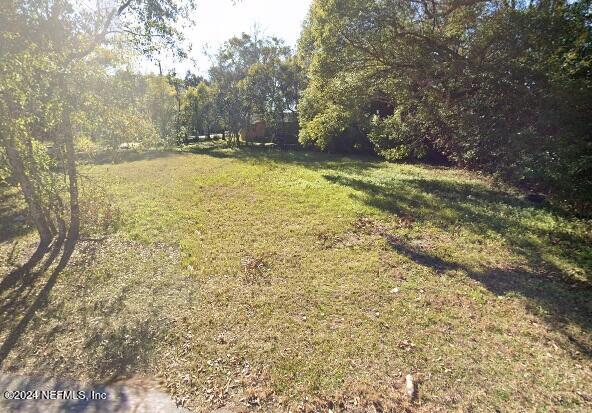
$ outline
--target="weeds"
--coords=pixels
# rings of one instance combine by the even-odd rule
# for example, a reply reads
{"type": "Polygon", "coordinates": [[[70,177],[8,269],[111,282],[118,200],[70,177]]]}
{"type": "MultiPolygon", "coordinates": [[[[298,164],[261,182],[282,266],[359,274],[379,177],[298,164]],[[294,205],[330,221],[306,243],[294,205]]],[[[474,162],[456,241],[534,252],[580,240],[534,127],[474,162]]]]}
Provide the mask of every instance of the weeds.
{"type": "MultiPolygon", "coordinates": [[[[205,412],[224,405],[237,405],[237,410],[367,412],[529,411],[584,412],[592,407],[591,365],[592,328],[590,223],[530,204],[519,195],[461,170],[382,163],[320,154],[228,149],[211,144],[192,148],[193,153],[164,154],[126,162],[88,167],[86,172],[112,195],[114,226],[97,224],[96,230],[114,232],[101,243],[81,243],[71,265],[61,276],[44,308],[3,366],[16,372],[58,374],[104,381],[115,374],[157,376],[181,404],[205,412]],[[419,385],[415,402],[408,401],[404,378],[410,374],[419,385]],[[99,354],[104,362],[92,361],[99,354]]],[[[13,240],[0,244],[0,255],[9,257],[13,240]]],[[[13,326],[7,318],[0,327],[0,340],[13,326]]],[[[21,236],[14,258],[31,243],[21,236]]]]}

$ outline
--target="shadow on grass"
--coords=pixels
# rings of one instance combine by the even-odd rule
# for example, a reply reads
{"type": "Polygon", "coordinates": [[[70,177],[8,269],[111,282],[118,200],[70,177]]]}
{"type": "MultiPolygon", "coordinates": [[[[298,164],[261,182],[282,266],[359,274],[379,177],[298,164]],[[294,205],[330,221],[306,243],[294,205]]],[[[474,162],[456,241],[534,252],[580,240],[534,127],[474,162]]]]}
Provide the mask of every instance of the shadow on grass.
{"type": "MultiPolygon", "coordinates": [[[[368,178],[366,173],[384,164],[375,157],[347,157],[308,151],[281,151],[258,148],[225,149],[218,144],[189,147],[187,152],[225,159],[237,159],[245,162],[295,164],[310,169],[323,171],[325,180],[354,189],[357,193],[352,196],[367,205],[388,213],[411,218],[419,222],[424,222],[449,232],[459,227],[475,234],[494,234],[502,238],[512,251],[526,261],[526,268],[483,268],[478,271],[444,259],[402,242],[390,243],[393,248],[419,264],[440,272],[447,270],[462,270],[497,296],[516,294],[528,299],[532,311],[538,313],[542,307],[546,322],[555,329],[563,331],[566,324],[574,323],[592,332],[592,251],[589,237],[562,227],[547,228],[537,225],[538,217],[551,216],[569,218],[564,211],[547,206],[534,204],[516,195],[500,190],[496,190],[478,182],[461,182],[438,178],[422,179],[412,175],[387,179],[383,177],[378,181],[368,178]],[[554,248],[554,254],[560,254],[563,261],[584,269],[584,279],[567,274],[547,258],[548,248],[554,248]]],[[[569,340],[585,355],[592,356],[592,347],[565,332],[569,340]]],[[[444,167],[429,166],[435,170],[448,170],[444,167]]]]}
{"type": "Polygon", "coordinates": [[[5,296],[5,301],[1,308],[0,323],[1,330],[9,332],[0,347],[0,368],[26,330],[29,324],[38,311],[46,305],[51,291],[55,285],[60,274],[66,266],[70,258],[64,254],[55,268],[51,272],[48,279],[44,282],[40,280],[50,268],[59,255],[65,240],[60,238],[52,247],[47,256],[38,269],[30,268],[26,265],[13,271],[3,279],[0,288],[0,296],[5,296]]]}
{"type": "Polygon", "coordinates": [[[82,156],[81,160],[86,163],[99,165],[127,163],[134,162],[164,158],[176,155],[180,152],[169,150],[154,150],[152,151],[132,151],[110,152],[104,152],[90,156],[82,156]]]}
{"type": "MultiPolygon", "coordinates": [[[[412,216],[415,220],[428,222],[444,230],[451,230],[459,226],[466,228],[477,234],[496,233],[508,241],[514,251],[527,258],[530,263],[540,266],[549,264],[543,257],[542,246],[556,244],[564,251],[570,251],[562,256],[564,260],[587,270],[588,284],[592,283],[592,250],[589,246],[591,237],[576,233],[566,228],[555,228],[551,231],[524,222],[522,212],[527,211],[532,214],[543,212],[548,215],[564,216],[562,211],[536,205],[505,192],[492,190],[483,185],[472,183],[451,182],[437,179],[420,179],[414,178],[394,180],[380,184],[363,179],[334,174],[324,176],[328,181],[355,189],[360,195],[352,195],[360,201],[379,210],[401,216],[412,216]],[[540,241],[536,243],[533,237],[540,241]]],[[[548,271],[568,282],[576,282],[572,277],[562,274],[561,270],[555,268],[548,271]]]]}
{"type": "MultiPolygon", "coordinates": [[[[400,216],[411,217],[416,223],[425,223],[447,232],[453,232],[460,228],[478,235],[490,234],[502,239],[509,248],[527,264],[524,268],[482,268],[478,270],[443,258],[415,246],[395,235],[386,238],[392,248],[418,264],[440,273],[450,270],[462,270],[497,296],[516,294],[526,298],[533,313],[543,313],[545,321],[554,329],[564,332],[566,324],[575,323],[588,332],[592,331],[592,250],[589,237],[562,227],[549,230],[535,224],[540,217],[558,215],[563,213],[545,207],[537,206],[505,192],[493,190],[478,183],[450,181],[436,178],[430,179],[420,179],[413,177],[377,182],[361,177],[336,173],[324,176],[328,181],[354,189],[352,197],[379,210],[400,216]],[[563,271],[548,259],[549,251],[553,248],[553,254],[560,256],[563,261],[584,269],[584,277],[576,277],[563,271]],[[531,217],[525,221],[524,215],[531,217]]],[[[566,333],[567,338],[585,355],[592,357],[592,345],[566,333]]]]}
{"type": "Polygon", "coordinates": [[[237,147],[226,147],[217,142],[210,144],[206,144],[194,145],[186,147],[183,152],[188,153],[208,156],[221,159],[233,159],[245,162],[266,165],[273,164],[298,165],[308,169],[317,170],[334,169],[350,173],[360,173],[366,170],[378,168],[382,162],[378,157],[357,155],[353,156],[338,155],[306,150],[284,150],[245,146],[237,147]]]}
{"type": "MultiPolygon", "coordinates": [[[[23,360],[34,360],[34,370],[37,374],[64,377],[72,376],[73,361],[84,364],[84,373],[94,382],[111,383],[123,378],[127,378],[148,366],[159,335],[166,326],[158,323],[162,318],[161,309],[148,303],[142,305],[145,322],[132,318],[126,302],[134,292],[135,284],[124,284],[107,296],[95,297],[94,289],[85,287],[85,283],[99,282],[81,275],[72,281],[70,272],[66,273],[67,277],[59,283],[59,288],[54,288],[65,265],[61,262],[54,268],[50,268],[46,261],[41,268],[36,268],[35,272],[19,277],[18,282],[0,292],[1,305],[0,312],[0,332],[7,333],[0,341],[0,367],[10,371],[22,368],[23,360]],[[62,346],[69,341],[78,340],[69,351],[62,346]],[[70,288],[72,282],[81,284],[76,288],[70,288]],[[36,346],[27,345],[26,340],[32,340],[36,346]],[[74,348],[83,353],[73,354],[74,348]]],[[[91,271],[92,264],[101,258],[106,252],[99,253],[103,247],[102,242],[79,241],[76,260],[71,264],[73,270],[91,271]]],[[[111,270],[122,272],[127,270],[128,256],[115,257],[115,267],[111,270]]],[[[99,284],[94,288],[101,289],[105,287],[99,284]]]]}
{"type": "Polygon", "coordinates": [[[476,271],[464,265],[443,259],[409,244],[399,239],[390,238],[389,243],[394,250],[404,255],[416,263],[440,273],[450,270],[461,270],[480,283],[497,296],[505,296],[509,294],[517,294],[529,300],[528,310],[541,316],[551,328],[562,333],[580,354],[592,359],[592,344],[568,332],[566,326],[571,323],[577,324],[588,332],[592,331],[592,307],[590,297],[592,290],[589,284],[568,285],[550,275],[555,269],[551,267],[543,268],[539,271],[529,271],[517,268],[504,269],[496,268],[486,268],[480,271],[476,271]]]}
{"type": "Polygon", "coordinates": [[[83,158],[85,163],[97,165],[118,164],[165,158],[182,155],[202,155],[220,159],[231,159],[256,164],[267,165],[274,164],[296,165],[315,170],[333,169],[353,173],[357,173],[377,168],[384,162],[375,156],[365,155],[339,155],[301,149],[296,151],[292,149],[286,150],[282,149],[248,146],[229,146],[219,141],[187,145],[174,150],[150,151],[141,152],[133,151],[118,152],[114,154],[109,152],[83,158]]]}

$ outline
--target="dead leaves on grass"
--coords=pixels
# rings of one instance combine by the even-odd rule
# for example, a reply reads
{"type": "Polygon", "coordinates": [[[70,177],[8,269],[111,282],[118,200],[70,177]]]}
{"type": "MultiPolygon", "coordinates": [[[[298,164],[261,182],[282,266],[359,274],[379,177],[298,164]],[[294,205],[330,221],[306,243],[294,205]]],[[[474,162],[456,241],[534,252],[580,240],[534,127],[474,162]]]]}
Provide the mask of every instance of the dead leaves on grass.
{"type": "Polygon", "coordinates": [[[411,351],[416,347],[415,345],[412,341],[408,340],[402,340],[398,345],[399,348],[404,350],[407,351],[411,351]]]}
{"type": "Polygon", "coordinates": [[[342,413],[348,412],[353,413],[407,413],[415,410],[413,408],[414,404],[407,399],[405,393],[405,383],[399,380],[389,384],[373,384],[357,383],[346,386],[347,390],[336,393],[334,397],[325,399],[321,398],[313,399],[309,399],[295,406],[291,406],[288,411],[303,413],[323,412],[342,413]]]}
{"type": "Polygon", "coordinates": [[[122,213],[106,190],[95,181],[82,180],[80,202],[81,235],[88,237],[99,235],[109,234],[115,232],[122,219],[122,213]]]}
{"type": "Polygon", "coordinates": [[[241,258],[241,267],[243,274],[245,283],[258,285],[271,283],[269,268],[267,261],[267,257],[260,257],[248,255],[241,258]]]}
{"type": "Polygon", "coordinates": [[[400,240],[400,235],[396,234],[397,230],[409,228],[413,225],[414,219],[409,216],[403,216],[398,218],[397,224],[391,225],[387,225],[375,219],[366,217],[360,217],[352,223],[352,229],[342,234],[319,233],[317,236],[317,243],[321,245],[326,249],[337,248],[348,248],[372,244],[379,239],[384,239],[391,244],[393,244],[400,240]]]}
{"type": "Polygon", "coordinates": [[[409,215],[403,215],[397,218],[397,223],[393,225],[387,225],[372,218],[363,217],[358,218],[352,225],[357,231],[371,235],[377,235],[384,236],[398,229],[412,227],[415,222],[415,219],[409,215]]]}

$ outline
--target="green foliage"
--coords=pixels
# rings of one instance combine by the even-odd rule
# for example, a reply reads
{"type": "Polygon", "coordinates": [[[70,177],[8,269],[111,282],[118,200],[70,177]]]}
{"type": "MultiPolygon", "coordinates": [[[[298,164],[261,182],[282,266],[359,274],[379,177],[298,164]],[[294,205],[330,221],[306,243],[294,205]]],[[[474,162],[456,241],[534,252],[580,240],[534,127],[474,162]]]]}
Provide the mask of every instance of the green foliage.
{"type": "Polygon", "coordinates": [[[202,132],[208,134],[214,129],[218,128],[218,115],[215,110],[214,89],[203,81],[194,86],[188,86],[184,92],[182,99],[182,108],[181,121],[186,129],[186,133],[196,136],[201,134],[202,132]]]}
{"type": "Polygon", "coordinates": [[[101,65],[93,66],[93,71],[87,74],[82,92],[79,96],[80,103],[72,115],[73,127],[80,149],[84,151],[117,151],[121,145],[135,144],[144,148],[149,148],[175,143],[176,114],[175,91],[165,76],[133,74],[125,68],[119,68],[117,60],[107,56],[101,56],[101,65]]]}
{"type": "Polygon", "coordinates": [[[98,147],[116,149],[121,142],[140,142],[151,144],[156,141],[156,131],[139,97],[137,79],[122,72],[117,47],[101,49],[108,41],[119,42],[150,55],[160,46],[175,44],[179,38],[177,26],[194,6],[193,0],[153,0],[108,2],[106,7],[99,1],[94,11],[88,3],[83,5],[69,0],[7,0],[0,3],[0,147],[1,179],[19,188],[27,205],[29,214],[40,235],[39,253],[47,248],[56,236],[67,240],[62,259],[70,258],[79,230],[78,179],[75,146],[95,151],[98,147]]]}
{"type": "Polygon", "coordinates": [[[316,116],[309,122],[305,124],[301,132],[301,143],[306,144],[316,143],[322,149],[327,149],[333,138],[341,135],[346,131],[350,117],[344,107],[331,104],[321,113],[316,116]]]}
{"type": "Polygon", "coordinates": [[[146,90],[144,98],[145,105],[151,119],[158,130],[158,134],[160,139],[169,143],[174,143],[176,140],[176,136],[174,136],[175,124],[175,101],[174,97],[176,92],[174,88],[164,76],[151,75],[146,78],[146,90]]]}
{"type": "Polygon", "coordinates": [[[146,56],[153,56],[159,53],[168,53],[178,57],[187,57],[185,39],[181,29],[191,24],[196,4],[196,0],[150,0],[128,1],[120,0],[115,3],[120,8],[128,4],[119,14],[119,26],[123,28],[123,32],[127,45],[146,56]]]}
{"type": "Polygon", "coordinates": [[[226,42],[219,52],[215,63],[210,70],[210,75],[217,113],[230,131],[235,132],[248,125],[255,119],[264,120],[274,133],[283,121],[286,112],[294,112],[303,80],[301,67],[298,62],[291,54],[290,48],[277,38],[259,38],[256,34],[252,36],[245,34],[241,36],[233,38],[226,42]]]}
{"type": "Polygon", "coordinates": [[[417,121],[415,117],[408,121],[403,120],[402,112],[398,111],[395,115],[384,118],[375,115],[372,119],[370,130],[368,135],[370,140],[374,145],[376,151],[387,160],[392,161],[412,160],[423,159],[427,152],[427,146],[423,137],[421,125],[417,121]]]}
{"type": "Polygon", "coordinates": [[[300,104],[302,131],[301,140],[326,149],[331,141],[343,139],[341,131],[355,125],[367,135],[380,155],[392,160],[420,159],[432,153],[438,153],[463,166],[485,170],[509,180],[555,194],[561,200],[589,203],[592,186],[590,165],[592,124],[592,97],[590,44],[592,40],[590,1],[513,3],[488,1],[418,3],[406,0],[332,0],[314,2],[300,42],[300,60],[306,64],[308,84],[300,104]],[[350,116],[330,116],[336,106],[350,116]],[[328,123],[332,119],[331,129],[318,127],[328,123]],[[313,130],[322,132],[316,137],[313,130]]]}

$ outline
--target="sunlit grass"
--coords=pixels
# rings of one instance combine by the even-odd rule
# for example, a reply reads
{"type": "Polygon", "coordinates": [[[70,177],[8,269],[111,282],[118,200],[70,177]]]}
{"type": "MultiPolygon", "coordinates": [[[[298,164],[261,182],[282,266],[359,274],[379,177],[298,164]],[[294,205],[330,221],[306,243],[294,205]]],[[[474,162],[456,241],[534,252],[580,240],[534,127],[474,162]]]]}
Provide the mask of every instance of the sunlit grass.
{"type": "MultiPolygon", "coordinates": [[[[197,407],[230,400],[286,406],[352,397],[404,405],[403,378],[410,372],[421,382],[418,410],[526,410],[587,411],[590,406],[590,284],[590,224],[523,201],[516,192],[464,171],[436,167],[390,164],[373,160],[300,152],[264,152],[200,146],[182,153],[125,163],[89,166],[85,172],[110,191],[123,214],[115,244],[93,261],[69,269],[57,287],[47,317],[58,317],[62,326],[81,326],[80,317],[93,317],[100,327],[56,330],[51,341],[42,341],[50,354],[66,357],[50,363],[53,369],[100,379],[119,362],[127,373],[160,374],[170,391],[197,407]],[[93,368],[58,351],[59,343],[74,342],[79,355],[99,348],[107,360],[102,368],[93,368]],[[110,357],[109,345],[87,338],[93,332],[103,337],[111,330],[114,350],[124,346],[127,333],[140,358],[110,357]],[[74,281],[88,284],[87,290],[69,301],[74,281]]],[[[14,368],[36,369],[34,353],[21,347],[12,361],[14,368]]],[[[40,320],[28,334],[39,339],[49,331],[40,320]]]]}

